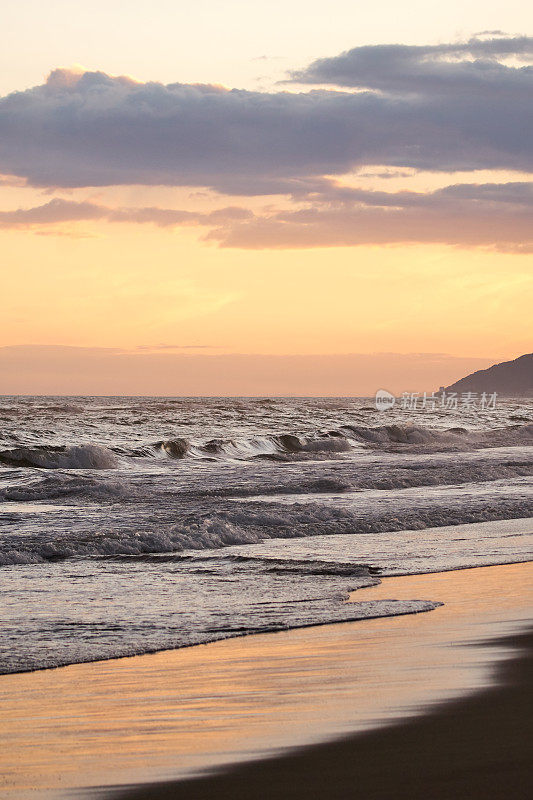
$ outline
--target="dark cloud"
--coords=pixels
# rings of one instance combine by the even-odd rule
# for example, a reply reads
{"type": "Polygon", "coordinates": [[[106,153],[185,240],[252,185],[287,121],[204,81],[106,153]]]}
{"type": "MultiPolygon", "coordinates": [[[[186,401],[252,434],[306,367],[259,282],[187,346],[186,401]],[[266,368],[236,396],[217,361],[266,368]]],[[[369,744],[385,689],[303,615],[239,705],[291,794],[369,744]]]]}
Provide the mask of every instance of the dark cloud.
{"type": "Polygon", "coordinates": [[[504,184],[498,183],[488,183],[480,185],[472,184],[459,184],[448,186],[434,193],[435,197],[442,200],[471,200],[488,203],[504,203],[533,209],[533,182],[508,182],[504,184]]]}
{"type": "Polygon", "coordinates": [[[532,37],[498,38],[476,38],[467,43],[414,48],[396,45],[358,48],[335,58],[320,60],[295,76],[299,81],[342,84],[349,91],[253,92],[205,85],[141,83],[96,72],[77,73],[56,69],[45,84],[0,99],[0,172],[26,178],[34,185],[68,187],[131,184],[208,186],[229,194],[255,195],[290,192],[292,182],[343,173],[369,164],[440,171],[503,168],[530,171],[533,167],[532,113],[533,68],[514,65],[531,58],[532,37]]]}
{"type": "Polygon", "coordinates": [[[530,102],[533,82],[533,36],[507,37],[498,35],[485,40],[479,35],[463,43],[416,46],[394,44],[357,47],[338,56],[319,59],[303,70],[292,73],[292,80],[297,82],[376,90],[393,94],[417,94],[425,96],[433,104],[437,98],[432,97],[434,92],[450,94],[458,101],[474,94],[487,100],[495,94],[504,94],[507,100],[530,102]],[[510,58],[527,64],[516,66],[505,62],[510,58]]]}
{"type": "Polygon", "coordinates": [[[481,203],[486,207],[491,207],[495,204],[513,205],[524,209],[533,208],[533,182],[481,183],[453,184],[431,192],[403,191],[391,192],[363,189],[339,184],[329,179],[322,178],[298,183],[291,193],[294,200],[306,200],[324,204],[362,204],[372,206],[395,207],[423,207],[429,209],[441,209],[449,207],[459,210],[459,205],[462,201],[461,213],[478,208],[481,203]]]}

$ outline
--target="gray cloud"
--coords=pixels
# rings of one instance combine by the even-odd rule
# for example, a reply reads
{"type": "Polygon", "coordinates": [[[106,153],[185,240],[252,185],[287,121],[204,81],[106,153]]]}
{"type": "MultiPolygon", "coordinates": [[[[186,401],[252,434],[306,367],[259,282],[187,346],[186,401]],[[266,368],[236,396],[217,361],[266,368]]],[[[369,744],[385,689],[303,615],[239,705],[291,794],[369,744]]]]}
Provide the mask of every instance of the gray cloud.
{"type": "Polygon", "coordinates": [[[340,185],[329,179],[322,178],[300,182],[293,186],[292,197],[296,200],[305,199],[316,203],[341,204],[355,204],[359,203],[371,206],[398,207],[420,207],[436,209],[450,207],[457,209],[462,201],[461,213],[468,212],[468,208],[477,209],[481,203],[490,208],[493,204],[512,205],[526,209],[533,208],[533,182],[517,182],[474,184],[455,184],[430,192],[403,191],[389,192],[363,189],[340,185]]]}
{"type": "Polygon", "coordinates": [[[463,43],[416,46],[394,44],[357,47],[338,56],[319,59],[303,70],[292,73],[292,80],[300,83],[332,84],[337,86],[376,90],[389,93],[420,94],[435,102],[431,96],[435,92],[450,94],[459,102],[474,93],[487,99],[497,93],[515,102],[526,101],[531,95],[533,76],[533,36],[507,37],[497,34],[489,39],[474,37],[463,43]],[[509,57],[528,64],[518,67],[504,62],[509,57]]]}
{"type": "Polygon", "coordinates": [[[299,81],[340,83],[349,87],[363,87],[366,91],[251,92],[204,85],[141,83],[96,72],[76,73],[56,69],[45,84],[0,99],[0,171],[28,179],[34,185],[68,187],[131,184],[208,186],[229,194],[289,193],[292,182],[345,172],[368,164],[443,171],[506,168],[529,171],[533,168],[532,111],[533,69],[529,66],[516,67],[505,62],[508,57],[525,60],[531,58],[532,37],[499,38],[464,43],[416,48],[393,45],[358,48],[336,58],[320,60],[296,76],[299,81]]]}

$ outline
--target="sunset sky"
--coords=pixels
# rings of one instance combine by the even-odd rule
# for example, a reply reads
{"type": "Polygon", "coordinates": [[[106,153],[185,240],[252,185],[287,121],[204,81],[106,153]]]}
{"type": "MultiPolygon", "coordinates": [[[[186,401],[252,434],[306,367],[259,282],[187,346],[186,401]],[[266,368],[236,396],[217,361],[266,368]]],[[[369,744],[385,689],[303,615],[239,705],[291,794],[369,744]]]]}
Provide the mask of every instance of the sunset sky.
{"type": "Polygon", "coordinates": [[[533,35],[533,8],[522,2],[379,2],[276,0],[198,0],[194,4],[165,0],[3,1],[0,59],[0,236],[2,303],[0,330],[0,393],[181,394],[369,394],[382,386],[397,391],[435,388],[489,364],[530,352],[533,296],[533,35]]]}

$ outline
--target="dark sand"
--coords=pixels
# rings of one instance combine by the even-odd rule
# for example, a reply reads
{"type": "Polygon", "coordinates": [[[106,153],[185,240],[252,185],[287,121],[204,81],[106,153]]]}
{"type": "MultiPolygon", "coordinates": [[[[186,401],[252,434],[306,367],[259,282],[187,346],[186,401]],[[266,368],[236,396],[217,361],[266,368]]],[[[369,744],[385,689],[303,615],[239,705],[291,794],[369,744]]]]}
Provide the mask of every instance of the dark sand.
{"type": "Polygon", "coordinates": [[[266,798],[272,800],[344,800],[348,798],[411,800],[447,800],[528,799],[533,797],[533,632],[508,639],[506,643],[519,649],[515,658],[499,665],[496,685],[468,698],[445,703],[426,715],[393,726],[359,734],[342,740],[300,749],[277,758],[245,764],[199,778],[136,788],[113,796],[126,800],[208,800],[252,800],[266,798]]]}

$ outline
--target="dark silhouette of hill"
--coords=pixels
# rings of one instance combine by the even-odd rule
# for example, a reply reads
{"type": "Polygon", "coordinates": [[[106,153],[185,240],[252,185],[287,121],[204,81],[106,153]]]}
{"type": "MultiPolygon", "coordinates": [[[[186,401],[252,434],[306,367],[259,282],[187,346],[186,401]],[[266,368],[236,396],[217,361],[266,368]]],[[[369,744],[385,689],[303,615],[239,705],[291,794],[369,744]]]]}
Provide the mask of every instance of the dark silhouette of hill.
{"type": "Polygon", "coordinates": [[[499,363],[487,369],[477,371],[461,379],[448,387],[444,387],[446,392],[453,392],[496,393],[502,396],[533,396],[533,353],[521,356],[511,361],[499,363]]]}

